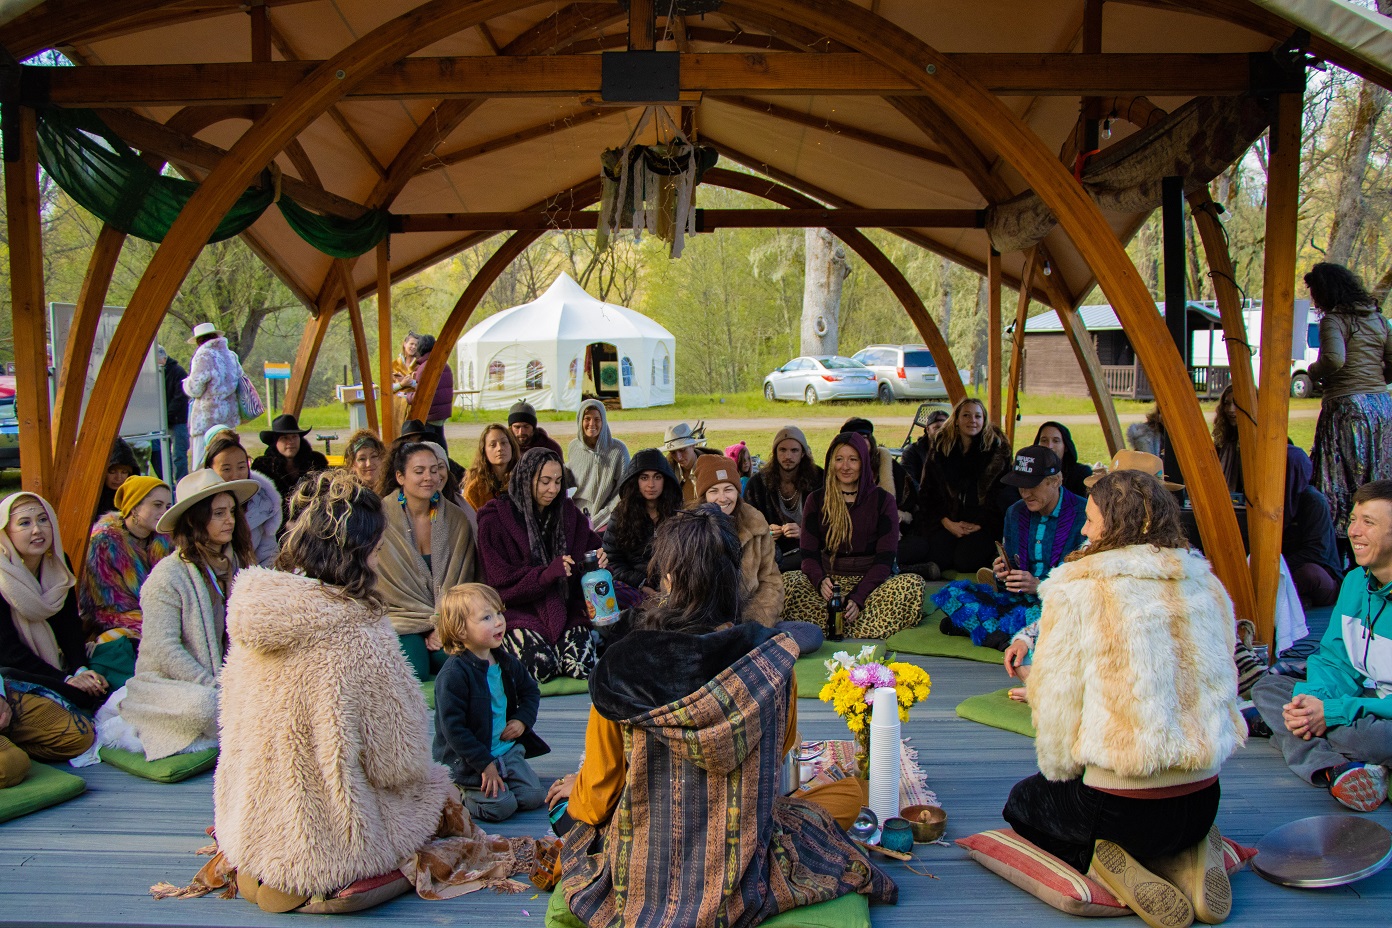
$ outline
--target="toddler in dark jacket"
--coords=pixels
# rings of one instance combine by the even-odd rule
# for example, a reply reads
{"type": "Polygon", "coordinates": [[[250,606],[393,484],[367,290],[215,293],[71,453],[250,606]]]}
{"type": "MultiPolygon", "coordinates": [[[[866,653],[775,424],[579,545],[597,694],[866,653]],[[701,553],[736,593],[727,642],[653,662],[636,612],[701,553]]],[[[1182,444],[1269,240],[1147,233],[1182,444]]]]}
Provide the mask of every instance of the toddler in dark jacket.
{"type": "Polygon", "coordinates": [[[444,650],[450,656],[435,679],[436,721],[432,753],[435,760],[447,766],[470,814],[479,821],[504,821],[518,811],[541,807],[547,794],[526,758],[549,753],[549,746],[533,732],[540,701],[539,687],[516,659],[501,648],[506,630],[503,601],[491,586],[468,582],[453,587],[441,601],[437,628],[444,650]]]}

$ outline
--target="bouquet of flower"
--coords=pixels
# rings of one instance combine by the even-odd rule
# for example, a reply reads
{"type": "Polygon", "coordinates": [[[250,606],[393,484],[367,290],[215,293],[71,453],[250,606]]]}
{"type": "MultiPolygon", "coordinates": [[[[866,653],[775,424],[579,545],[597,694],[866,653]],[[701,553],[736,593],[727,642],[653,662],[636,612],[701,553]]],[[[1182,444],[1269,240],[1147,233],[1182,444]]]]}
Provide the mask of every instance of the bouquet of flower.
{"type": "Polygon", "coordinates": [[[844,718],[850,730],[857,735],[867,733],[875,689],[881,687],[892,687],[896,690],[900,720],[907,723],[909,708],[929,696],[931,685],[929,674],[917,665],[891,660],[882,662],[877,659],[877,646],[866,644],[855,657],[844,651],[837,652],[826,663],[829,679],[818,695],[821,700],[832,703],[836,713],[844,718]]]}

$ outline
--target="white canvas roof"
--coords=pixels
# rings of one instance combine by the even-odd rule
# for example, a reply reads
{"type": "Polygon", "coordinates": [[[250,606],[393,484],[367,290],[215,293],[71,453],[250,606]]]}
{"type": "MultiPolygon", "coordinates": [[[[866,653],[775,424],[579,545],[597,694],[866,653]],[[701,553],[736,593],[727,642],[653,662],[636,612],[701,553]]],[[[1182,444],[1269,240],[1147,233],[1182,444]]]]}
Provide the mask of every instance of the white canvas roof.
{"type": "Polygon", "coordinates": [[[523,398],[538,409],[578,409],[583,389],[587,347],[596,344],[613,345],[617,356],[617,389],[623,408],[636,408],[669,404],[675,402],[675,338],[666,328],[634,310],[594,298],[564,272],[537,300],[499,312],[471,328],[458,342],[459,369],[463,389],[476,390],[477,406],[488,409],[504,409],[523,398]]]}

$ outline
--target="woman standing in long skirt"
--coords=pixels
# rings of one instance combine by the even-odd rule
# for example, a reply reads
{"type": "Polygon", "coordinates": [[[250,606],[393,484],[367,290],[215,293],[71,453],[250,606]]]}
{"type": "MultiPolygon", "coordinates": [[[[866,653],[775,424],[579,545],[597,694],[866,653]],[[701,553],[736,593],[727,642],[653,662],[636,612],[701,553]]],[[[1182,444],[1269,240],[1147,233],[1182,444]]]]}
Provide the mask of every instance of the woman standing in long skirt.
{"type": "Polygon", "coordinates": [[[1392,399],[1385,388],[1392,377],[1392,330],[1358,277],[1341,264],[1317,263],[1304,278],[1314,305],[1321,312],[1319,357],[1309,370],[1324,390],[1312,451],[1313,481],[1329,500],[1338,536],[1345,538],[1355,490],[1372,480],[1392,478],[1392,399]]]}

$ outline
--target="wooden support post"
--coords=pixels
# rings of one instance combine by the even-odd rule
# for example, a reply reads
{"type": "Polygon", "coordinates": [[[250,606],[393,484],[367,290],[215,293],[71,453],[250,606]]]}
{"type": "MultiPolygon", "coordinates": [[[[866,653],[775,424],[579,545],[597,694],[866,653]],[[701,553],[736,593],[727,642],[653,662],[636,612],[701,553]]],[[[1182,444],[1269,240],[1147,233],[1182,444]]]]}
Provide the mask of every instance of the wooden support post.
{"type": "MultiPolygon", "coordinates": [[[[22,488],[60,505],[61,501],[54,498],[53,455],[50,417],[44,283],[37,154],[37,122],[35,109],[8,100],[3,106],[3,148],[12,306],[13,343],[16,375],[16,413],[19,423],[22,488]]],[[[87,449],[105,461],[106,449],[87,449]]]]}
{"type": "Polygon", "coordinates": [[[417,379],[417,388],[406,417],[425,420],[441,374],[473,311],[492,285],[506,268],[528,247],[542,235],[540,230],[517,231],[507,239],[480,269],[461,295],[443,325],[437,338],[436,349],[430,354],[417,379]]]}
{"type": "Polygon", "coordinates": [[[1270,132],[1271,152],[1268,172],[1260,379],[1261,404],[1258,415],[1256,444],[1242,449],[1261,463],[1256,482],[1246,482],[1251,569],[1256,606],[1257,639],[1274,645],[1274,614],[1279,581],[1285,482],[1294,292],[1296,265],[1303,94],[1289,93],[1279,95],[1276,118],[1270,132]]]}
{"type": "Polygon", "coordinates": [[[989,248],[987,261],[988,313],[987,333],[988,385],[988,418],[993,425],[1000,428],[1001,422],[1002,352],[1001,347],[1002,325],[1001,255],[993,248],[989,248]]]}
{"type": "Polygon", "coordinates": [[[655,48],[655,8],[654,0],[630,0],[629,9],[629,51],[651,50],[655,48]]]}
{"type": "Polygon", "coordinates": [[[126,235],[108,225],[104,225],[96,240],[71,323],[62,359],[58,359],[57,382],[53,423],[52,445],[54,457],[53,484],[55,488],[63,486],[78,430],[92,349],[105,300],[126,235]]]}
{"type": "Polygon", "coordinates": [[[335,262],[338,266],[350,321],[368,425],[369,430],[380,435],[377,408],[377,399],[374,395],[371,365],[359,303],[352,276],[352,265],[346,260],[340,259],[335,262]]]}
{"type": "Polygon", "coordinates": [[[304,333],[301,338],[282,406],[282,412],[298,416],[302,408],[307,390],[319,353],[332,318],[333,312],[327,308],[321,308],[319,314],[307,320],[304,333]]]}
{"type": "MultiPolygon", "coordinates": [[[[1188,199],[1206,257],[1223,325],[1236,410],[1239,447],[1257,448],[1258,400],[1253,369],[1251,348],[1244,315],[1242,297],[1236,283],[1226,235],[1218,218],[1216,206],[1206,186],[1191,195],[1188,199]]],[[[1258,483],[1259,458],[1256,454],[1242,456],[1244,487],[1258,483]]]]}
{"type": "Polygon", "coordinates": [[[392,375],[394,346],[389,255],[389,237],[378,244],[376,251],[378,332],[379,341],[380,411],[379,417],[380,435],[383,442],[390,443],[396,436],[398,426],[393,409],[392,375]]]}
{"type": "Polygon", "coordinates": [[[1004,425],[1008,441],[1014,448],[1018,412],[1018,396],[1021,384],[1024,344],[1024,333],[1030,302],[1030,290],[1038,251],[1037,247],[1032,247],[1026,254],[1017,304],[1015,323],[1013,331],[1008,394],[1006,398],[1006,413],[1004,425]]]}
{"type": "Polygon", "coordinates": [[[256,62],[271,62],[272,40],[268,12],[265,0],[249,0],[250,4],[248,11],[250,17],[251,61],[256,62]]]}

